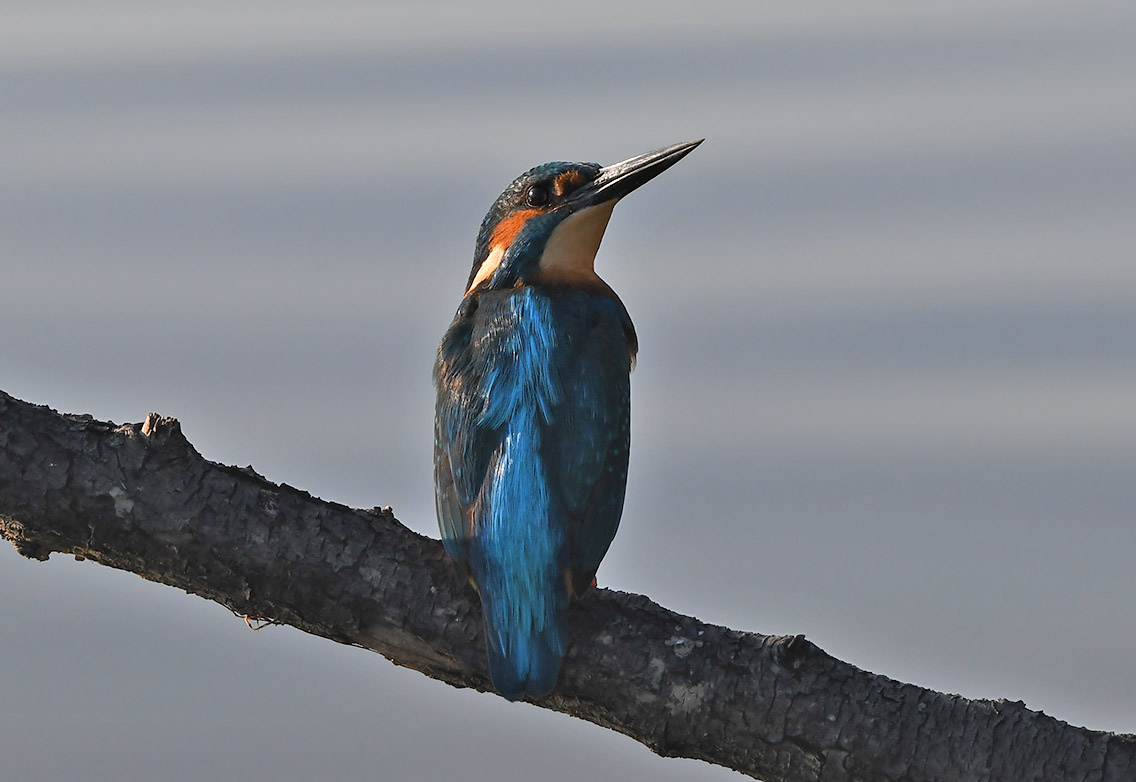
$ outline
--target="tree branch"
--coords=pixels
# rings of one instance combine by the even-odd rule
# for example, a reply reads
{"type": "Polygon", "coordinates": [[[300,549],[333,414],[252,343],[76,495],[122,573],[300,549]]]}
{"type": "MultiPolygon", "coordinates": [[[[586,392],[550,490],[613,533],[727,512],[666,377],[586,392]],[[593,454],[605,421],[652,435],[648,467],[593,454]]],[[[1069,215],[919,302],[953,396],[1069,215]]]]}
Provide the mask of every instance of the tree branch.
{"type": "MultiPolygon", "coordinates": [[[[333,640],[367,648],[452,686],[489,690],[478,600],[456,574],[439,543],[401,526],[388,509],[363,511],[320,500],[290,486],[273,484],[253,471],[206,462],[183,436],[176,420],[151,414],[143,424],[116,425],[25,403],[0,392],[0,531],[24,556],[44,560],[55,550],[123,569],[219,602],[240,614],[269,618],[333,640]]],[[[1069,780],[1129,782],[1136,778],[1136,737],[1078,729],[1015,702],[970,700],[897,682],[834,659],[801,636],[771,637],[714,626],[668,611],[642,596],[596,589],[571,611],[572,641],[556,691],[536,704],[625,733],[661,755],[700,758],[772,782],[1069,780]]]]}

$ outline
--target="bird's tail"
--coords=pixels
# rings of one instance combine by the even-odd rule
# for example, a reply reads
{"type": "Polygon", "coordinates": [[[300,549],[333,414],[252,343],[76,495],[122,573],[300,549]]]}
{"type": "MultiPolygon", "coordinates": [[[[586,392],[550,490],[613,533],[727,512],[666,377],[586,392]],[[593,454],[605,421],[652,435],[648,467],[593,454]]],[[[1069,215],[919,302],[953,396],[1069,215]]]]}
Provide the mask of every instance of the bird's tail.
{"type": "Polygon", "coordinates": [[[501,695],[512,701],[527,697],[537,698],[548,694],[556,684],[567,643],[567,612],[568,596],[566,590],[553,590],[544,594],[512,595],[499,595],[482,585],[482,600],[487,651],[490,673],[494,686],[501,695]]]}

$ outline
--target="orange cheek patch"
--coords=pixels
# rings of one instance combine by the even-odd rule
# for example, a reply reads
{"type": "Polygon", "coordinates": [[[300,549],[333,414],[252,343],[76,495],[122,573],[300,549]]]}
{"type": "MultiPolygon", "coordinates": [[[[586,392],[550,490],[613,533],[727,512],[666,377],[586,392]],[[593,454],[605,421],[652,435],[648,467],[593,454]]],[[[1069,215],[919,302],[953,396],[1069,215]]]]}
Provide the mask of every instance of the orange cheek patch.
{"type": "Polygon", "coordinates": [[[495,228],[489,243],[491,250],[501,246],[503,251],[509,248],[528,220],[541,212],[537,209],[523,209],[515,212],[502,219],[495,228]]]}
{"type": "Polygon", "coordinates": [[[537,209],[524,209],[513,213],[500,221],[494,229],[489,242],[490,252],[482,264],[466,292],[466,296],[470,293],[493,274],[499,266],[505,253],[523,228],[528,219],[541,212],[537,209]]]}

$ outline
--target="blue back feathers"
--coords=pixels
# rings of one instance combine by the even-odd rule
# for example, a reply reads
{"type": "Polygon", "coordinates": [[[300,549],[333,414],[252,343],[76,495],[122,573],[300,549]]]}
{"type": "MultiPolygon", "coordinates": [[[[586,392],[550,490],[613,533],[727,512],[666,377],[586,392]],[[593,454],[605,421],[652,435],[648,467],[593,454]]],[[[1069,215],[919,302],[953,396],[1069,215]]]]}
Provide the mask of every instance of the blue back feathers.
{"type": "Polygon", "coordinates": [[[568,642],[567,605],[587,589],[617,529],[623,502],[629,431],[629,352],[635,348],[630,319],[619,300],[587,291],[526,286],[468,296],[443,340],[435,368],[437,392],[435,475],[438,514],[445,547],[456,560],[465,564],[481,595],[491,676],[498,691],[509,699],[543,696],[554,687],[568,642]]]}
{"type": "Polygon", "coordinates": [[[553,689],[565,648],[564,615],[569,597],[557,583],[566,533],[552,516],[549,483],[540,447],[561,392],[552,362],[557,336],[546,299],[527,289],[505,299],[503,316],[486,338],[497,358],[480,378],[482,397],[487,401],[476,425],[503,432],[502,444],[493,452],[481,499],[482,515],[473,544],[473,575],[481,591],[492,679],[504,695],[522,694],[529,689],[539,692],[553,689]]]}

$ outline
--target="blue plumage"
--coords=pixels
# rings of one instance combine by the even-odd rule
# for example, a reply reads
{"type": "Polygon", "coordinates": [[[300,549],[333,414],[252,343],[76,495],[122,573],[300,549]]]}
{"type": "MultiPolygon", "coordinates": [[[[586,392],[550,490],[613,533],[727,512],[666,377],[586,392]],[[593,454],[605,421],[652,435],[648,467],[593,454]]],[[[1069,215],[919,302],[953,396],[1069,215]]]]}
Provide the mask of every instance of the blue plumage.
{"type": "Polygon", "coordinates": [[[487,482],[482,486],[482,521],[473,545],[473,576],[481,590],[492,678],[507,697],[527,689],[550,690],[555,683],[566,642],[565,614],[568,600],[557,582],[566,533],[559,519],[554,518],[542,443],[553,421],[553,410],[560,398],[560,387],[553,361],[559,336],[546,298],[529,288],[504,298],[501,317],[492,322],[483,344],[492,356],[481,379],[480,396],[487,402],[475,425],[502,433],[501,443],[490,458],[487,482]]]}
{"type": "Polygon", "coordinates": [[[629,372],[638,346],[630,317],[614,292],[595,275],[592,263],[614,201],[671,165],[696,146],[697,142],[668,148],[603,169],[594,164],[548,163],[521,176],[500,196],[483,223],[466,294],[440,346],[434,372],[437,397],[435,428],[435,486],[439,524],[447,553],[464,566],[481,597],[491,680],[498,691],[511,700],[545,695],[555,687],[568,642],[567,609],[571,599],[586,593],[617,529],[624,499],[630,431],[629,372]]]}

